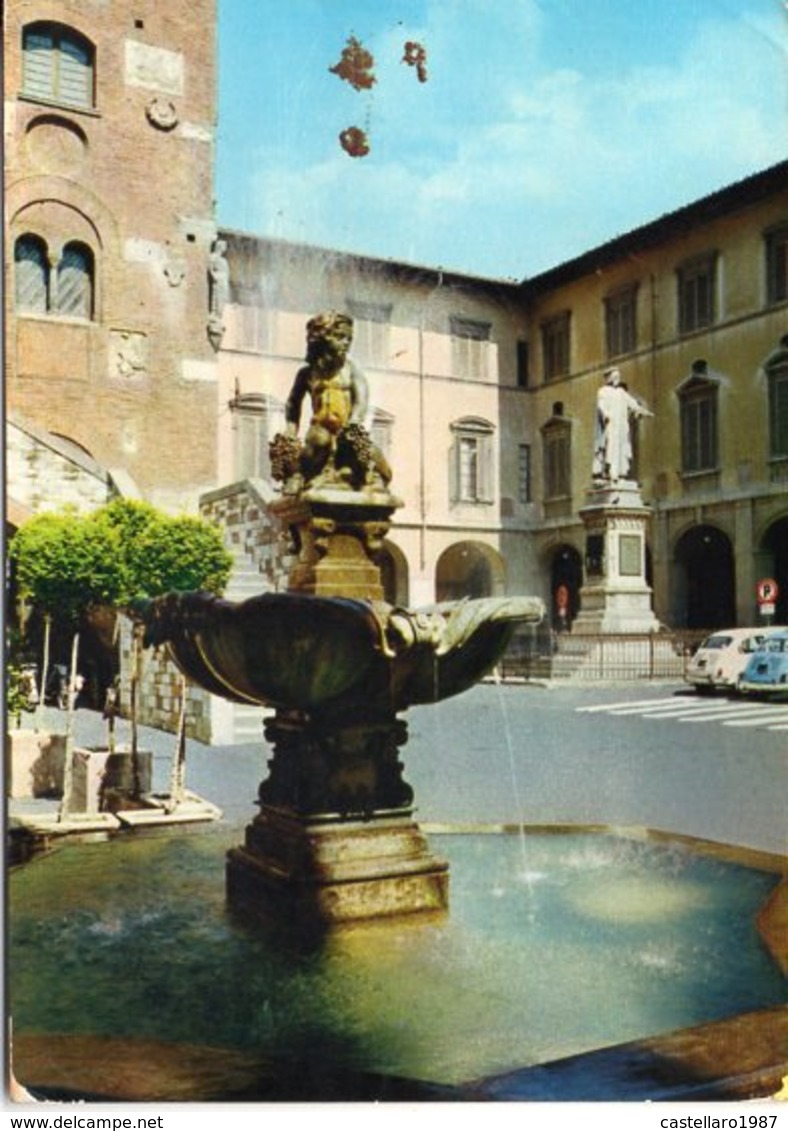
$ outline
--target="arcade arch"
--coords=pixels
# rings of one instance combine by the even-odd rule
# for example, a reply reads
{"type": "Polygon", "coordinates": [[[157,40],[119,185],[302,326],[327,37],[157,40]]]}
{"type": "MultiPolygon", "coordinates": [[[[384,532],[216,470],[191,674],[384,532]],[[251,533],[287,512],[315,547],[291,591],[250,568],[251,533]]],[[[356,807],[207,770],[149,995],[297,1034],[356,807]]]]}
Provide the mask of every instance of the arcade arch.
{"type": "Polygon", "coordinates": [[[735,568],[733,548],[730,537],[717,527],[707,523],[689,528],[677,540],[674,546],[671,601],[673,625],[696,629],[712,629],[736,624],[735,568]]]}
{"type": "Polygon", "coordinates": [[[580,600],[580,591],[583,581],[583,568],[581,554],[572,544],[564,543],[553,547],[549,553],[548,566],[550,581],[550,619],[553,628],[560,631],[568,630],[579,610],[580,600]]]}
{"type": "Polygon", "coordinates": [[[775,624],[788,624],[788,516],[784,516],[772,522],[766,529],[760,540],[757,551],[759,580],[762,576],[773,578],[777,583],[779,591],[773,620],[775,624]]]}
{"type": "Polygon", "coordinates": [[[437,601],[459,600],[464,597],[479,598],[503,594],[505,590],[505,571],[503,561],[498,551],[481,542],[465,541],[453,545],[445,550],[437,561],[435,589],[437,601]]]}
{"type": "Polygon", "coordinates": [[[408,562],[401,549],[392,542],[385,541],[377,559],[380,571],[385,600],[390,604],[402,607],[407,607],[409,603],[409,583],[408,562]]]}

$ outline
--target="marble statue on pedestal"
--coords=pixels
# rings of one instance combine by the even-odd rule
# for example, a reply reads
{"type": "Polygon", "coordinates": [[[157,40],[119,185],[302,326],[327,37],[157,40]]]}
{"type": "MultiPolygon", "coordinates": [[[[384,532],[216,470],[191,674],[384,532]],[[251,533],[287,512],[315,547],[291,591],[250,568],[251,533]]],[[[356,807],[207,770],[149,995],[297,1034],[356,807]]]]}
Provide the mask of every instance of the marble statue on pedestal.
{"type": "Polygon", "coordinates": [[[629,393],[621,380],[619,369],[610,369],[605,374],[605,382],[599,390],[597,396],[594,449],[592,473],[595,486],[630,479],[633,452],[632,443],[632,422],[639,417],[653,415],[644,404],[629,393]]]}

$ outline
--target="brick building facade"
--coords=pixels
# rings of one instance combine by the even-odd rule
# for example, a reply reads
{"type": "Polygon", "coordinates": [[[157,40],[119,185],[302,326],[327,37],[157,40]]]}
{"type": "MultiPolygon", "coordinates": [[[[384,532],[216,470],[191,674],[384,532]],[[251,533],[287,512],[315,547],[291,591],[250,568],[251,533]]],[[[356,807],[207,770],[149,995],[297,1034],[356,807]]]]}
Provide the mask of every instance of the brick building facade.
{"type": "Polygon", "coordinates": [[[214,485],[216,336],[211,341],[209,265],[216,234],[213,205],[213,153],[216,116],[215,0],[163,5],[154,1],[11,0],[5,14],[6,238],[6,404],[38,427],[73,442],[104,467],[122,469],[152,501],[170,509],[195,509],[198,492],[214,485]]]}

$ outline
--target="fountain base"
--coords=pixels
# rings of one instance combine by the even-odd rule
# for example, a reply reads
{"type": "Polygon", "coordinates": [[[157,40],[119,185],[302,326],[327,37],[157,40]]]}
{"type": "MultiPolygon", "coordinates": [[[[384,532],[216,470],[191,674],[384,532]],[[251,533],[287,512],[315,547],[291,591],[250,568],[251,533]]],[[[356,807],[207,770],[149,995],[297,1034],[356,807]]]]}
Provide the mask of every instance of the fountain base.
{"type": "Polygon", "coordinates": [[[256,819],[247,827],[246,844],[230,851],[227,860],[227,893],[230,906],[281,924],[318,927],[355,920],[442,911],[448,907],[448,864],[431,853],[427,840],[409,811],[378,813],[365,820],[349,820],[338,815],[303,817],[264,806],[256,819]]]}
{"type": "Polygon", "coordinates": [[[355,722],[319,722],[294,712],[280,711],[265,722],[265,735],[273,751],[267,778],[259,786],[259,815],[247,826],[244,844],[230,851],[227,863],[227,893],[230,904],[282,924],[318,927],[346,921],[442,910],[448,906],[448,864],[432,854],[426,838],[413,818],[413,790],[402,777],[403,765],[397,754],[407,740],[407,724],[397,717],[361,719],[355,722]]]}

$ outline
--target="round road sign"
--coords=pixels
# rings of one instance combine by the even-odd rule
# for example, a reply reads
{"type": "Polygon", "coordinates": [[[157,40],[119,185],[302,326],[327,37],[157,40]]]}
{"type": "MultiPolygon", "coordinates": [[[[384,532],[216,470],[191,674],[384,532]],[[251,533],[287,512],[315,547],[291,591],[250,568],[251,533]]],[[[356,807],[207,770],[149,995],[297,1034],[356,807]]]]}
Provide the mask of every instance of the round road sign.
{"type": "Polygon", "coordinates": [[[757,599],[760,606],[774,604],[779,593],[779,589],[775,580],[770,578],[760,579],[757,585],[757,599]]]}

